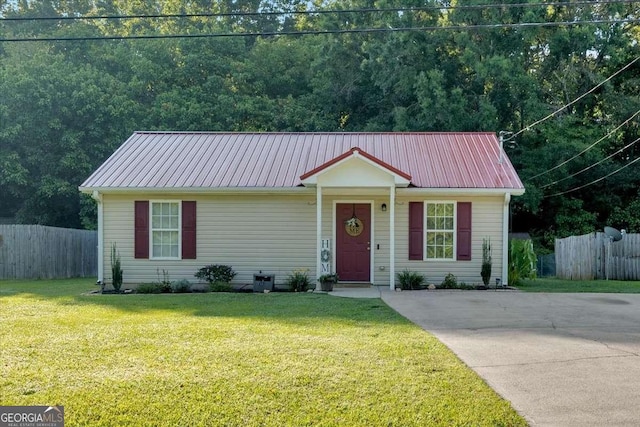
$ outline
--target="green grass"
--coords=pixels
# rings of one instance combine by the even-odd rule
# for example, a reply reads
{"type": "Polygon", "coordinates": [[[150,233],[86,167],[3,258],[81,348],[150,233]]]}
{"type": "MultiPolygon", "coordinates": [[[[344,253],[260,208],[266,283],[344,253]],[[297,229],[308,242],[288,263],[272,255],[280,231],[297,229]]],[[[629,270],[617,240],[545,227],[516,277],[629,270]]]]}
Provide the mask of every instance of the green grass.
{"type": "Polygon", "coordinates": [[[53,281],[0,282],[0,405],[64,405],[67,426],[196,426],[426,426],[430,425],[501,426],[527,425],[524,419],[435,338],[401,317],[379,300],[337,298],[318,294],[282,294],[82,295],[96,287],[90,279],[53,281]]]}
{"type": "Polygon", "coordinates": [[[530,292],[547,292],[570,293],[640,293],[640,281],[588,280],[576,280],[576,281],[557,279],[538,278],[533,280],[523,280],[521,284],[515,287],[523,291],[530,292]]]}

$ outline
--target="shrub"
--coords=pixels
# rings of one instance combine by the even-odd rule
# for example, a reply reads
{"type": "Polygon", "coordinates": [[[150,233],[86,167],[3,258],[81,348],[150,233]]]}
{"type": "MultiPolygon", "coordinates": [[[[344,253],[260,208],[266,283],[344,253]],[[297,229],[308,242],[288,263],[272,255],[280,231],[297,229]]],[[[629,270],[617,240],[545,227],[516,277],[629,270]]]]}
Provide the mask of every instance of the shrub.
{"type": "Polygon", "coordinates": [[[309,287],[310,287],[311,283],[307,273],[308,273],[308,269],[301,269],[299,270],[295,270],[286,278],[286,283],[291,291],[298,292],[306,292],[309,287]]]}
{"type": "Polygon", "coordinates": [[[537,259],[533,248],[533,244],[531,240],[511,240],[509,247],[508,259],[508,285],[517,285],[521,279],[531,279],[536,277],[536,269],[537,259]]]}
{"type": "Polygon", "coordinates": [[[458,286],[459,289],[466,290],[474,290],[477,288],[473,285],[471,285],[464,282],[460,282],[458,286]]]}
{"type": "Polygon", "coordinates": [[[173,289],[172,288],[172,283],[170,279],[168,271],[163,269],[162,272],[162,280],[160,277],[160,273],[158,268],[157,270],[157,275],[158,279],[157,283],[161,289],[161,293],[171,293],[173,289]]]}
{"type": "Polygon", "coordinates": [[[398,281],[402,290],[413,290],[422,289],[423,285],[425,281],[425,277],[421,274],[417,272],[411,271],[407,269],[397,274],[398,281]]]}
{"type": "Polygon", "coordinates": [[[195,277],[206,281],[211,284],[218,282],[230,283],[237,273],[233,271],[232,267],[227,265],[209,265],[200,269],[195,273],[195,277]]]}
{"type": "Polygon", "coordinates": [[[445,289],[457,289],[458,285],[456,276],[451,273],[448,273],[445,277],[443,281],[441,283],[440,288],[445,289]]]}
{"type": "Polygon", "coordinates": [[[123,271],[121,267],[121,261],[119,253],[117,251],[115,242],[114,244],[113,242],[111,250],[111,260],[112,280],[112,284],[115,291],[118,292],[120,291],[123,281],[123,271]]]}
{"type": "Polygon", "coordinates": [[[191,284],[188,280],[184,279],[171,283],[171,288],[173,293],[190,293],[191,291],[191,284]]]}
{"type": "Polygon", "coordinates": [[[210,284],[210,290],[213,292],[232,292],[233,288],[229,283],[225,282],[217,281],[219,282],[214,282],[210,284]]]}
{"type": "Polygon", "coordinates": [[[162,293],[162,285],[159,283],[142,283],[137,287],[136,292],[142,294],[158,294],[162,293]]]}
{"type": "Polygon", "coordinates": [[[482,251],[483,255],[482,265],[481,270],[481,274],[482,280],[485,286],[488,286],[490,281],[492,268],[492,264],[491,245],[490,239],[483,239],[482,251]]]}

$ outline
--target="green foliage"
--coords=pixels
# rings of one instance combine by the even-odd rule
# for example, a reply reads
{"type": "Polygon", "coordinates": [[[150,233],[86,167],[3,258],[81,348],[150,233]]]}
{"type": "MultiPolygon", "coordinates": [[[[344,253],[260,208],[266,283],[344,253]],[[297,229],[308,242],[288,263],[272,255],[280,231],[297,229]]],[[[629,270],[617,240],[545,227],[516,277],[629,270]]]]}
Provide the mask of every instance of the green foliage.
{"type": "Polygon", "coordinates": [[[230,283],[237,273],[233,271],[232,267],[227,265],[209,265],[200,269],[196,272],[194,276],[211,284],[218,282],[230,283]]]}
{"type": "MultiPolygon", "coordinates": [[[[462,30],[376,34],[338,34],[319,37],[242,37],[106,42],[3,43],[0,50],[0,217],[13,217],[20,222],[59,226],[96,228],[96,205],[76,189],[134,130],[287,131],[518,131],[581,95],[637,57],[638,31],[635,25],[586,24],[577,26],[484,29],[477,32],[462,30]]],[[[637,200],[640,177],[635,168],[620,169],[638,156],[631,149],[622,149],[640,136],[633,122],[620,128],[595,147],[577,155],[640,109],[635,68],[631,67],[555,117],[519,135],[506,149],[527,188],[525,195],[513,199],[513,230],[527,230],[549,250],[555,237],[583,234],[613,223],[632,232],[640,229],[631,205],[637,200]],[[549,197],[598,179],[619,168],[621,172],[561,197],[549,197]],[[573,160],[553,170],[563,159],[573,160]]],[[[3,26],[4,38],[152,34],[177,34],[186,31],[216,32],[390,28],[508,22],[616,19],[638,19],[640,13],[634,4],[601,4],[579,8],[527,8],[426,10],[399,14],[352,14],[347,18],[335,14],[262,16],[232,15],[238,11],[346,9],[372,5],[362,1],[327,1],[160,2],[88,1],[56,2],[37,0],[2,2],[2,16],[13,17],[219,12],[231,13],[220,19],[164,20],[113,20],[21,22],[3,26]]]]}
{"type": "Polygon", "coordinates": [[[218,281],[210,283],[209,288],[211,292],[232,292],[233,288],[231,284],[227,282],[218,281]]]}
{"type": "Polygon", "coordinates": [[[158,268],[156,271],[158,279],[157,282],[159,285],[162,293],[171,293],[173,288],[172,285],[168,271],[167,271],[163,269],[162,272],[162,279],[160,276],[160,272],[158,268]]]}
{"type": "Polygon", "coordinates": [[[152,283],[142,283],[138,285],[136,289],[136,293],[145,294],[159,294],[163,292],[163,288],[162,284],[154,282],[152,283]]]}
{"type": "Polygon", "coordinates": [[[624,229],[630,233],[640,233],[640,215],[637,213],[640,212],[640,194],[626,206],[622,207],[615,207],[608,221],[608,225],[612,225],[619,229],[624,229]]]}
{"type": "Polygon", "coordinates": [[[440,287],[442,289],[456,289],[458,288],[458,284],[457,279],[455,275],[451,273],[448,273],[445,277],[443,281],[441,282],[440,287]]]}
{"type": "Polygon", "coordinates": [[[117,252],[116,243],[113,243],[111,249],[111,255],[110,259],[111,263],[112,281],[112,285],[115,291],[118,292],[120,291],[123,281],[123,271],[121,267],[121,260],[119,252],[117,252]]]}
{"type": "Polygon", "coordinates": [[[425,277],[421,274],[417,272],[406,269],[396,275],[399,283],[402,290],[417,290],[422,289],[425,281],[425,277]]]}
{"type": "Polygon", "coordinates": [[[288,275],[285,282],[291,291],[298,292],[305,292],[310,288],[311,284],[308,274],[308,269],[299,269],[294,271],[289,275],[288,275]]]}
{"type": "Polygon", "coordinates": [[[337,283],[339,279],[337,274],[336,273],[333,273],[329,274],[324,274],[322,275],[317,279],[319,283],[329,283],[329,282],[333,283],[337,283]]]}
{"type": "Polygon", "coordinates": [[[180,279],[182,280],[176,281],[171,283],[171,291],[174,293],[187,293],[191,292],[191,284],[188,280],[184,279],[180,279]]]}
{"type": "Polygon", "coordinates": [[[532,279],[536,277],[536,267],[537,259],[533,248],[533,244],[531,240],[519,240],[515,239],[510,241],[509,245],[508,268],[508,285],[517,286],[522,279],[532,279]]]}
{"type": "Polygon", "coordinates": [[[482,252],[483,256],[482,261],[481,274],[482,280],[485,286],[488,286],[491,277],[492,265],[491,242],[489,238],[483,238],[482,252]]]}

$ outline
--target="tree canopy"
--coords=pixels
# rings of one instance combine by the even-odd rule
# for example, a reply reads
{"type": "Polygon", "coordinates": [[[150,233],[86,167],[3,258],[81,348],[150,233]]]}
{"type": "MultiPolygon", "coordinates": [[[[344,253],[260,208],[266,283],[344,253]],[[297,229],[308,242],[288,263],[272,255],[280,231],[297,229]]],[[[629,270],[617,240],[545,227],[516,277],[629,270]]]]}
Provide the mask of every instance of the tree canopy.
{"type": "Polygon", "coordinates": [[[637,3],[626,1],[588,2],[481,1],[391,0],[197,0],[191,1],[57,0],[0,1],[0,217],[13,217],[19,222],[71,227],[95,227],[95,212],[91,200],[79,194],[77,187],[135,130],[264,131],[507,131],[517,136],[507,139],[506,150],[525,184],[527,193],[513,201],[513,229],[532,233],[541,245],[551,246],[555,237],[592,231],[610,225],[639,233],[640,180],[637,142],[640,135],[640,18],[637,3]]]}

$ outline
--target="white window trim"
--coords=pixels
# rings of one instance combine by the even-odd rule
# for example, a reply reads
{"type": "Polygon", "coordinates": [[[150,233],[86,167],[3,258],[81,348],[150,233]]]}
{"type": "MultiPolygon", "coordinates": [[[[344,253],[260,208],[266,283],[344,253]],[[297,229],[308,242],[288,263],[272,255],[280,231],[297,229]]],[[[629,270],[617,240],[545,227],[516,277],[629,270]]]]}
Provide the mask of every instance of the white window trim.
{"type": "Polygon", "coordinates": [[[423,232],[423,240],[424,244],[423,251],[424,251],[423,260],[429,262],[455,262],[457,259],[457,201],[447,200],[423,200],[424,211],[423,218],[424,223],[423,232]],[[428,204],[453,204],[453,253],[452,258],[427,258],[427,226],[428,204]]]}
{"type": "Polygon", "coordinates": [[[157,199],[155,200],[149,200],[149,260],[182,260],[182,200],[169,200],[157,199]],[[153,257],[153,218],[152,209],[154,203],[178,203],[178,257],[153,257]]]}

